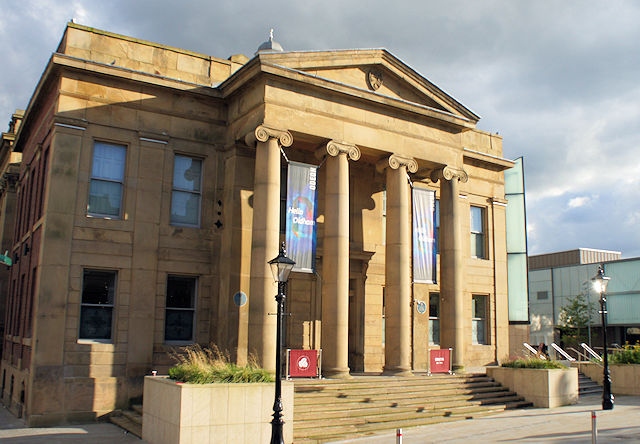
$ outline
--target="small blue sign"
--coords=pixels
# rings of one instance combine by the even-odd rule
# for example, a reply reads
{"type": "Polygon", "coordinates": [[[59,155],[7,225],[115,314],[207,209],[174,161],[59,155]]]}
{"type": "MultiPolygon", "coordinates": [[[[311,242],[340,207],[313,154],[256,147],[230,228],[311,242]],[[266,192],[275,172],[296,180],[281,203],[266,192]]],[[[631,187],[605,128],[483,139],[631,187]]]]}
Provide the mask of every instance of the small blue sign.
{"type": "Polygon", "coordinates": [[[247,302],[247,296],[244,292],[240,291],[241,292],[237,292],[233,297],[233,300],[236,306],[240,307],[245,305],[247,302]]]}

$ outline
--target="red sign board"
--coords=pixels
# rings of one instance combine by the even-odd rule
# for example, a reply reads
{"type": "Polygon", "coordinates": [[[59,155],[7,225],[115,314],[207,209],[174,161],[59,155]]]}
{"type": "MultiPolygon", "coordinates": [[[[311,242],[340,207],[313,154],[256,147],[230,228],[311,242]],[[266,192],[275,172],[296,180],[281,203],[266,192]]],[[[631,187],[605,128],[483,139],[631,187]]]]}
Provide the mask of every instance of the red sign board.
{"type": "Polygon", "coordinates": [[[289,377],[318,377],[318,350],[289,350],[289,377]]]}
{"type": "Polygon", "coordinates": [[[429,351],[429,373],[451,373],[451,349],[433,349],[429,351]]]}

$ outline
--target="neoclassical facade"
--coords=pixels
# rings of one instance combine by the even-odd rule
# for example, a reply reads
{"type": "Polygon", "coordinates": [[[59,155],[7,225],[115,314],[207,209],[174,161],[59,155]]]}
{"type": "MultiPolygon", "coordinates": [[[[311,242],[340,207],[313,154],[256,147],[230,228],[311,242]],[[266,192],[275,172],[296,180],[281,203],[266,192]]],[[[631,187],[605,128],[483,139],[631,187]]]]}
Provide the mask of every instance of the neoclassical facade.
{"type": "Polygon", "coordinates": [[[497,362],[509,355],[504,173],[514,162],[503,158],[501,137],[477,129],[478,116],[383,49],[299,52],[278,51],[272,40],[251,59],[239,55],[221,59],[69,23],[30,101],[13,147],[23,155],[17,189],[18,204],[1,372],[3,403],[35,425],[81,420],[105,414],[141,395],[142,377],[154,370],[165,372],[171,363],[166,351],[178,345],[215,343],[241,364],[253,353],[266,369],[275,368],[276,288],[269,266],[285,237],[282,216],[287,163],[296,162],[317,166],[316,246],[312,272],[293,272],[287,285],[286,348],[322,350],[323,376],[343,379],[361,371],[404,375],[427,370],[429,348],[451,348],[453,368],[462,370],[497,362]],[[435,280],[416,283],[412,270],[412,192],[418,189],[435,192],[437,248],[435,280]]]}

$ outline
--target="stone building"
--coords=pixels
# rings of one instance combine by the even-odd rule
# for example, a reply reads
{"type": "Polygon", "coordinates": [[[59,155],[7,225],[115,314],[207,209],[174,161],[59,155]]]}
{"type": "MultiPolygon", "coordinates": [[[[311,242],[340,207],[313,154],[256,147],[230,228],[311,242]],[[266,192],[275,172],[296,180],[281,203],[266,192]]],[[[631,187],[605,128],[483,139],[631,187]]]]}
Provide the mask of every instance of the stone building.
{"type": "Polygon", "coordinates": [[[275,285],[268,264],[285,238],[281,215],[287,164],[295,162],[316,166],[317,206],[310,223],[317,228],[312,270],[292,272],[287,293],[286,347],[322,350],[323,376],[344,378],[357,371],[402,374],[427,370],[429,348],[452,348],[452,364],[457,370],[496,362],[510,355],[509,338],[504,172],[515,163],[503,158],[501,137],[476,129],[479,117],[384,49],[299,52],[285,52],[271,37],[252,59],[239,55],[221,59],[69,23],[39,82],[15,139],[14,151],[22,155],[17,194],[17,213],[1,374],[3,403],[33,426],[85,420],[103,415],[141,395],[143,374],[166,371],[171,362],[166,352],[175,345],[216,343],[242,364],[252,352],[268,370],[275,367],[275,285]],[[417,189],[434,193],[437,241],[436,267],[432,281],[416,281],[412,264],[412,194],[417,189]]]}

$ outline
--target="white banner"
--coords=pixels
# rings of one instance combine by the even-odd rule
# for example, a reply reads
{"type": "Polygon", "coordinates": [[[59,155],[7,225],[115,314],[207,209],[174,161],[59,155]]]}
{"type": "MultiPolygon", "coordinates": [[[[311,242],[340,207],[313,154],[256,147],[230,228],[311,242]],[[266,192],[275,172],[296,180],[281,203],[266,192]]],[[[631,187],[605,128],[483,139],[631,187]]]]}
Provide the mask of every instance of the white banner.
{"type": "Polygon", "coordinates": [[[435,191],[418,188],[414,188],[412,194],[413,206],[413,280],[417,283],[435,283],[436,279],[436,272],[435,223],[435,191]]]}

